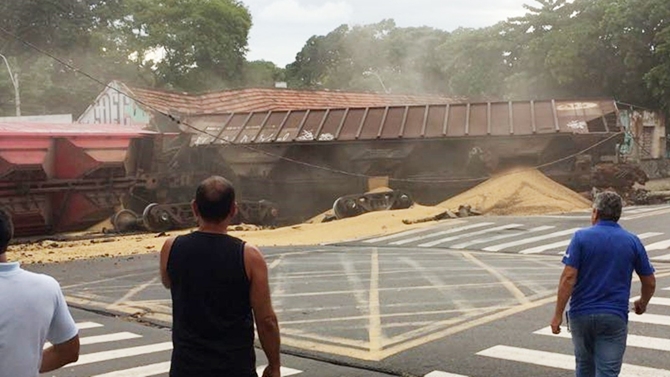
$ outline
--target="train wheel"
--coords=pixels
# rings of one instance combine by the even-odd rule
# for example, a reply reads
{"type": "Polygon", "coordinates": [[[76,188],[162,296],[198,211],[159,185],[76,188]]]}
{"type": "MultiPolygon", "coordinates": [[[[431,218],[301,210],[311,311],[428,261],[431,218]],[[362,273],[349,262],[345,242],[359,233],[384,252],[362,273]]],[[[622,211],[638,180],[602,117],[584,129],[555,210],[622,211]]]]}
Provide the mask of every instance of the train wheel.
{"type": "Polygon", "coordinates": [[[133,210],[125,209],[118,212],[111,217],[111,222],[113,226],[115,231],[119,233],[124,233],[137,230],[139,229],[139,217],[133,210]]]}
{"type": "Polygon", "coordinates": [[[349,196],[350,197],[344,196],[346,197],[341,197],[336,200],[333,205],[333,211],[338,220],[340,219],[357,216],[367,211],[356,201],[360,198],[349,196]]]}
{"type": "Polygon", "coordinates": [[[146,207],[143,213],[142,217],[145,227],[149,230],[153,232],[163,232],[171,229],[173,225],[169,212],[162,206],[156,203],[153,203],[146,207]]]}

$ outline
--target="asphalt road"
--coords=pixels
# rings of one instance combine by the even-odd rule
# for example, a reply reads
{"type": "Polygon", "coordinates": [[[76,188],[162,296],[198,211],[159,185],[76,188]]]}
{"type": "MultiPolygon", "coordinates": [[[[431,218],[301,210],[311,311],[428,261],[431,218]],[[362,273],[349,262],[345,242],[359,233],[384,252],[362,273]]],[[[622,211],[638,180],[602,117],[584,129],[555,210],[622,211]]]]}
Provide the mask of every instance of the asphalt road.
{"type": "MultiPolygon", "coordinates": [[[[545,334],[551,317],[556,285],[562,267],[558,250],[545,250],[539,253],[520,254],[517,247],[538,247],[534,242],[516,246],[512,250],[477,251],[474,244],[462,249],[452,250],[453,242],[472,242],[480,238],[500,237],[492,242],[476,244],[482,249],[496,244],[526,240],[546,233],[539,231],[508,237],[507,228],[513,233],[544,226],[556,232],[588,224],[585,215],[559,217],[511,218],[477,218],[451,225],[439,223],[432,232],[447,232],[455,228],[487,222],[492,224],[443,234],[437,237],[463,237],[428,247],[408,244],[386,245],[380,243],[401,240],[406,235],[383,241],[363,242],[334,246],[264,249],[271,272],[271,285],[274,303],[280,318],[284,350],[289,354],[307,357],[287,357],[286,366],[307,375],[374,376],[376,372],[414,376],[568,376],[573,364],[570,339],[545,334]],[[353,366],[341,369],[309,359],[353,366]],[[489,228],[488,232],[463,235],[489,228]],[[514,227],[491,230],[510,224],[514,227]]],[[[49,273],[59,279],[71,305],[161,325],[170,325],[169,293],[161,287],[157,275],[158,260],[156,254],[115,259],[81,261],[58,265],[30,266],[34,270],[49,273]]],[[[659,277],[658,298],[652,301],[649,314],[631,317],[629,347],[626,357],[627,368],[622,376],[670,376],[670,317],[667,313],[670,301],[670,285],[670,265],[661,261],[670,250],[660,249],[654,254],[659,277]]],[[[170,350],[161,350],[141,357],[137,356],[74,367],[61,376],[88,376],[167,362],[170,350]]],[[[662,243],[670,220],[668,206],[625,214],[624,226],[639,233],[661,233],[645,240],[662,243]]],[[[105,322],[105,328],[81,331],[126,331],[136,333],[146,329],[143,338],[151,344],[162,344],[170,339],[167,331],[110,317],[88,318],[91,313],[75,311],[79,321],[105,322]]],[[[104,345],[124,352],[135,344],[110,342],[104,345]]],[[[92,345],[84,352],[95,354],[103,345],[92,345]]],[[[563,237],[538,241],[548,243],[562,242],[563,237]]],[[[427,237],[423,242],[432,242],[436,238],[416,233],[427,237]]],[[[122,342],[141,342],[137,338],[122,342]]],[[[633,294],[640,289],[635,283],[633,294]]]]}

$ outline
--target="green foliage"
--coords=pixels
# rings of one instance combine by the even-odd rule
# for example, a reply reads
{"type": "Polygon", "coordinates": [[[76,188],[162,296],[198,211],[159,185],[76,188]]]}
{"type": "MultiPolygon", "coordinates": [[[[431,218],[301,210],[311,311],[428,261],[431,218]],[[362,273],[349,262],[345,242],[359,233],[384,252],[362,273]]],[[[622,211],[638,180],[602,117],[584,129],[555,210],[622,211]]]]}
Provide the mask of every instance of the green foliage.
{"type": "Polygon", "coordinates": [[[435,64],[435,49],[449,36],[446,32],[426,27],[418,28],[398,28],[393,20],[385,20],[380,23],[350,28],[346,25],[341,26],[325,36],[313,36],[296,56],[296,61],[288,66],[286,74],[290,85],[301,88],[314,88],[406,92],[423,92],[436,90],[434,79],[439,78],[439,66],[435,64]]]}
{"type": "Polygon", "coordinates": [[[230,85],[238,85],[242,83],[248,35],[251,25],[251,17],[248,10],[238,1],[230,0],[128,0],[129,17],[125,26],[130,28],[139,56],[144,56],[153,51],[163,55],[162,59],[155,63],[155,71],[163,86],[190,91],[197,91],[205,89],[220,89],[230,85]]]}
{"type": "Polygon", "coordinates": [[[536,0],[533,5],[526,5],[527,14],[483,29],[461,29],[448,33],[427,28],[398,28],[391,19],[375,24],[350,28],[344,25],[325,36],[313,36],[287,68],[288,81],[294,86],[309,88],[382,90],[381,81],[393,92],[432,92],[477,99],[539,99],[565,97],[614,97],[624,101],[652,107],[667,107],[670,103],[670,8],[665,0],[536,0]]]}
{"type": "MultiPolygon", "coordinates": [[[[525,7],[528,14],[482,29],[458,29],[451,33],[427,27],[398,27],[393,20],[353,27],[342,25],[326,35],[311,37],[290,65],[283,69],[265,61],[246,62],[247,41],[252,22],[248,9],[238,0],[5,0],[0,3],[0,26],[24,40],[80,68],[105,83],[117,79],[136,86],[162,88],[196,92],[234,87],[272,87],[276,81],[287,81],[292,88],[354,90],[403,93],[434,93],[468,97],[474,100],[531,99],[566,97],[614,97],[627,102],[654,107],[667,107],[670,103],[670,7],[665,0],[537,0],[525,7]]],[[[23,114],[72,113],[77,117],[104,87],[0,32],[0,53],[7,57],[13,70],[19,76],[23,114]]],[[[0,67],[0,115],[14,115],[14,90],[3,63],[0,67]]]]}
{"type": "Polygon", "coordinates": [[[246,87],[274,87],[277,82],[285,82],[285,76],[284,69],[277,67],[274,63],[260,60],[262,61],[256,61],[246,62],[244,68],[244,82],[246,87]]]}

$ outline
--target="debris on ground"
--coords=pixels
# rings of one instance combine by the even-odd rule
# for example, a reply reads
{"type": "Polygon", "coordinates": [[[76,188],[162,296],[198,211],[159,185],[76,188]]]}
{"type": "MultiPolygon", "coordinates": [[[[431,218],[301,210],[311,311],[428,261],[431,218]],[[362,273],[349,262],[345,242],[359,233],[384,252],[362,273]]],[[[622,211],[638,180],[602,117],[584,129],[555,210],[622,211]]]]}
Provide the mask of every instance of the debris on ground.
{"type": "Polygon", "coordinates": [[[458,212],[453,212],[449,210],[439,213],[437,215],[429,217],[416,219],[403,219],[403,223],[408,225],[435,221],[440,221],[449,219],[453,219],[469,217],[476,216],[480,216],[483,214],[481,212],[473,208],[469,205],[462,205],[458,207],[458,212]]]}
{"type": "Polygon", "coordinates": [[[473,188],[439,204],[438,207],[455,210],[464,203],[468,203],[480,213],[487,215],[513,215],[522,216],[569,212],[589,209],[592,204],[588,200],[570,189],[552,180],[536,169],[528,168],[518,168],[502,172],[473,188]]]}

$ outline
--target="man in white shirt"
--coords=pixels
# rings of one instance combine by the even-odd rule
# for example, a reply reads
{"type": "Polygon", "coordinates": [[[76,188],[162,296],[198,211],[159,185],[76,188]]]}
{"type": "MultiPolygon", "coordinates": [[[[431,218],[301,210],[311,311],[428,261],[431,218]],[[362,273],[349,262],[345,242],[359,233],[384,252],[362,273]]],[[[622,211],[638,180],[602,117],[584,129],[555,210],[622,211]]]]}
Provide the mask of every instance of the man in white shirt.
{"type": "Polygon", "coordinates": [[[35,377],[39,374],[51,371],[78,360],[80,347],[79,343],[78,330],[70,313],[59,285],[55,279],[45,275],[32,273],[21,269],[18,262],[8,264],[6,255],[7,247],[13,235],[13,227],[11,219],[5,211],[0,210],[0,377],[35,377]],[[54,345],[44,349],[44,345],[47,340],[54,345]]]}

